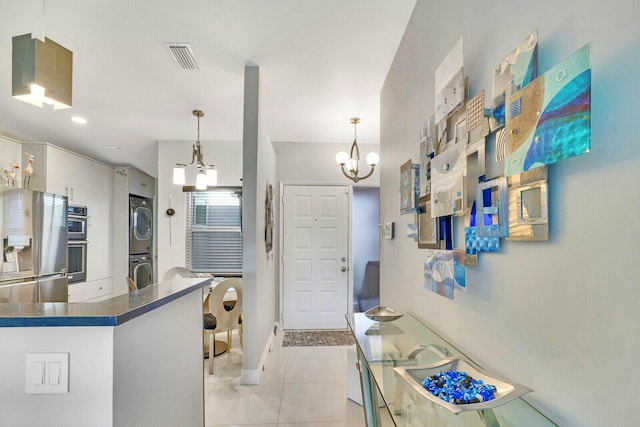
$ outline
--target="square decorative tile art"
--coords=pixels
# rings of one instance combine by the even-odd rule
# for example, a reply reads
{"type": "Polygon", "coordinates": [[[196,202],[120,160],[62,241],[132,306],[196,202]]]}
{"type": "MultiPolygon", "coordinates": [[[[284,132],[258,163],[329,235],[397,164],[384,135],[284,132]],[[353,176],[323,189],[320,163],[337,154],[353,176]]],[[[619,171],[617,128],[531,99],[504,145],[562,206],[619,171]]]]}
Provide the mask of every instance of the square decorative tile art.
{"type": "MultiPolygon", "coordinates": [[[[485,237],[477,235],[477,227],[465,227],[465,245],[466,253],[469,254],[474,255],[480,252],[500,252],[500,241],[499,237],[485,237]]],[[[496,227],[494,226],[487,226],[487,228],[496,227]]]]}
{"type": "Polygon", "coordinates": [[[491,236],[496,237],[507,237],[509,233],[508,200],[507,189],[507,178],[501,177],[486,182],[480,183],[476,186],[476,202],[479,207],[477,226],[477,235],[485,237],[491,236]]]}
{"type": "Polygon", "coordinates": [[[547,167],[533,169],[526,172],[508,177],[509,213],[509,235],[508,240],[527,241],[548,241],[548,205],[547,182],[547,167]]]}

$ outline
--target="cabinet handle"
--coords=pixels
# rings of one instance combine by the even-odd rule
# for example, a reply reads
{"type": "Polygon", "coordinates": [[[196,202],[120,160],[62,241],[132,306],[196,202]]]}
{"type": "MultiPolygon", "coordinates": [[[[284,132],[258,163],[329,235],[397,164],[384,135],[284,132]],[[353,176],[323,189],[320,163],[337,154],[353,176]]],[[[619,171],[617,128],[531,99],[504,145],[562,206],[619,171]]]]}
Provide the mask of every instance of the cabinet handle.
{"type": "Polygon", "coordinates": [[[74,190],[75,189],[71,188],[71,201],[74,201],[74,190]]]}

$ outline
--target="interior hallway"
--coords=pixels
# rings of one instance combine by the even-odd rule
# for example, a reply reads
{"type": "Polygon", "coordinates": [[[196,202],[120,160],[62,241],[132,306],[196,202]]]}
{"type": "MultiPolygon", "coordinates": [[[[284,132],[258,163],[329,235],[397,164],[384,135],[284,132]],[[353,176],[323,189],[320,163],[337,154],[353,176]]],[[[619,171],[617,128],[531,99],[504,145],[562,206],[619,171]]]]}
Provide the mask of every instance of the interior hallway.
{"type": "MultiPolygon", "coordinates": [[[[205,406],[205,426],[297,426],[330,427],[365,426],[362,407],[346,398],[347,347],[330,346],[314,347],[281,347],[284,334],[280,332],[276,337],[266,361],[260,384],[251,386],[239,385],[242,357],[237,331],[233,331],[232,352],[216,357],[213,377],[208,374],[208,360],[205,360],[204,374],[205,406]]],[[[218,334],[218,339],[226,339],[226,333],[218,334]]]]}

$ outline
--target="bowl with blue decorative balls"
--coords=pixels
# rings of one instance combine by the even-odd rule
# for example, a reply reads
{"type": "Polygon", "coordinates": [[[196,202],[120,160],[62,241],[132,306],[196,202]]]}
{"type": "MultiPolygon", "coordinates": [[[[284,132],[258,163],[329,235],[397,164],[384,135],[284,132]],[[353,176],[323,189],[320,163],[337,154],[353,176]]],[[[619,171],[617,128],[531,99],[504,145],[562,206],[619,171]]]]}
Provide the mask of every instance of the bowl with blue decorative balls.
{"type": "Polygon", "coordinates": [[[473,411],[493,408],[507,403],[531,391],[528,387],[501,379],[494,375],[490,375],[472,362],[464,358],[456,356],[429,365],[413,367],[395,367],[394,370],[397,377],[403,380],[412,389],[428,400],[446,409],[455,414],[465,411],[473,411]]]}

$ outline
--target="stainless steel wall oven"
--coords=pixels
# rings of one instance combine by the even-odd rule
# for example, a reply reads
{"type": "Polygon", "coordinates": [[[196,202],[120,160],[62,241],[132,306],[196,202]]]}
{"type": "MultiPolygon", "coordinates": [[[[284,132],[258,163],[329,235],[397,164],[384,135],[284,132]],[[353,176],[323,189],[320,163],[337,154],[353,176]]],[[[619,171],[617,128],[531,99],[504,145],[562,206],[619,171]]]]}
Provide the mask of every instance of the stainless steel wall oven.
{"type": "Polygon", "coordinates": [[[87,225],[88,219],[86,206],[74,206],[70,205],[68,208],[67,225],[68,223],[68,240],[80,240],[87,241],[87,225]]]}
{"type": "Polygon", "coordinates": [[[68,277],[69,283],[74,283],[86,281],[87,251],[87,241],[68,241],[68,277]]]}
{"type": "Polygon", "coordinates": [[[88,243],[87,239],[88,211],[86,206],[79,206],[69,205],[67,218],[68,232],[68,240],[67,244],[68,256],[68,275],[69,283],[85,282],[87,275],[87,251],[88,243]]]}

